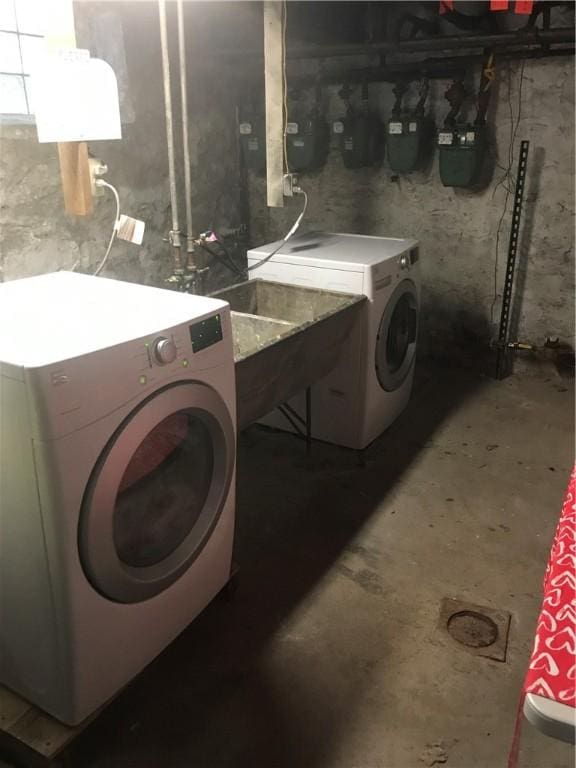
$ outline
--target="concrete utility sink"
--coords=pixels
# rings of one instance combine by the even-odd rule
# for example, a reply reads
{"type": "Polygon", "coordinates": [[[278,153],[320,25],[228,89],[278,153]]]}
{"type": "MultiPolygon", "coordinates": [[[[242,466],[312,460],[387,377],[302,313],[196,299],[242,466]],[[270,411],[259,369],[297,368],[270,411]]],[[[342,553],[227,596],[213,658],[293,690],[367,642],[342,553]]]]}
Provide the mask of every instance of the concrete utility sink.
{"type": "Polygon", "coordinates": [[[295,327],[294,323],[287,322],[266,317],[232,311],[232,319],[233,339],[235,362],[237,362],[271,343],[277,342],[282,336],[295,327]]]}
{"type": "Polygon", "coordinates": [[[343,343],[361,317],[365,297],[313,289],[256,279],[217,292],[212,295],[228,302],[231,306],[237,386],[238,424],[240,429],[250,424],[330,372],[336,363],[343,343]]]}

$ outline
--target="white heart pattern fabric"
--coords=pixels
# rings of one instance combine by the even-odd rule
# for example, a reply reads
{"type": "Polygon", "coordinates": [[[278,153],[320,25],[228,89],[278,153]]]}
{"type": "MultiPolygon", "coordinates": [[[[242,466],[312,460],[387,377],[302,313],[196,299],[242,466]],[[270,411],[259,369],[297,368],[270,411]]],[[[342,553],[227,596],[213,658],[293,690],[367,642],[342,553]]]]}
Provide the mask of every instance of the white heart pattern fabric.
{"type": "Polygon", "coordinates": [[[563,571],[550,580],[551,586],[558,587],[567,585],[576,591],[576,576],[570,571],[563,571]]]}
{"type": "Polygon", "coordinates": [[[572,472],[545,574],[542,606],[537,625],[534,645],[528,671],[524,683],[524,692],[537,694],[576,707],[576,520],[574,500],[576,496],[576,465],[572,472]]]}
{"type": "Polygon", "coordinates": [[[576,625],[576,606],[568,604],[561,607],[557,613],[557,617],[559,621],[563,621],[567,620],[576,625]]]}
{"type": "Polygon", "coordinates": [[[560,603],[562,591],[559,587],[558,589],[549,589],[547,596],[543,599],[543,604],[547,604],[553,607],[559,607],[560,603]]]}
{"type": "Polygon", "coordinates": [[[545,642],[547,648],[553,651],[567,650],[573,658],[576,653],[576,634],[572,628],[566,625],[562,630],[551,635],[545,642]]]}
{"type": "Polygon", "coordinates": [[[550,632],[554,632],[557,627],[557,621],[546,609],[542,609],[537,627],[538,631],[542,626],[550,632]]]}
{"type": "Polygon", "coordinates": [[[545,670],[550,675],[557,676],[559,672],[559,669],[552,655],[546,652],[542,652],[531,661],[530,665],[530,669],[535,670],[545,670]]]}
{"type": "Polygon", "coordinates": [[[544,678],[537,678],[529,687],[525,689],[526,693],[531,693],[543,696],[547,698],[554,699],[554,696],[549,686],[544,678]]]}

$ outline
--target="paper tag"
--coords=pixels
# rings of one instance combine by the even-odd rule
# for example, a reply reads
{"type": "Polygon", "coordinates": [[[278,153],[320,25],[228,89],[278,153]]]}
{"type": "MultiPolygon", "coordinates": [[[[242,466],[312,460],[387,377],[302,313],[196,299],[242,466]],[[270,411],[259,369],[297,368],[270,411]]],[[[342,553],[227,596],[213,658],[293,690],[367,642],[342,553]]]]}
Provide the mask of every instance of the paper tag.
{"type": "Polygon", "coordinates": [[[409,122],[408,128],[410,133],[414,133],[417,132],[417,122],[409,122]]]}
{"type": "Polygon", "coordinates": [[[474,131],[470,131],[466,133],[466,142],[471,144],[474,143],[476,135],[474,131]]]}
{"type": "Polygon", "coordinates": [[[392,135],[402,134],[403,132],[403,126],[401,122],[390,122],[388,128],[388,133],[392,135]]]}
{"type": "Polygon", "coordinates": [[[135,219],[121,213],[117,226],[117,238],[139,245],[142,245],[145,227],[145,222],[140,220],[135,219]]]}
{"type": "Polygon", "coordinates": [[[452,132],[440,132],[438,136],[438,145],[453,145],[453,136],[452,132]]]}

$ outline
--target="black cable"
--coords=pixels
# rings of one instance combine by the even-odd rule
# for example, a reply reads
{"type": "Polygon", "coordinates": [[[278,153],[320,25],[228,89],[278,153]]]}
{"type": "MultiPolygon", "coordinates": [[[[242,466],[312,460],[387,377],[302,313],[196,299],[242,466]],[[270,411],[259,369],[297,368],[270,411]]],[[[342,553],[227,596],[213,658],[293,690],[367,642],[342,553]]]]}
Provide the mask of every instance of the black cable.
{"type": "Polygon", "coordinates": [[[225,256],[214,251],[209,247],[205,244],[201,243],[197,243],[197,245],[219,261],[226,267],[237,275],[244,279],[246,274],[232,261],[230,256],[230,264],[225,256]]]}
{"type": "Polygon", "coordinates": [[[233,259],[229,251],[222,240],[219,237],[215,231],[214,234],[215,234],[217,239],[215,241],[219,246],[225,255],[229,260],[233,265],[234,263],[233,259]]]}

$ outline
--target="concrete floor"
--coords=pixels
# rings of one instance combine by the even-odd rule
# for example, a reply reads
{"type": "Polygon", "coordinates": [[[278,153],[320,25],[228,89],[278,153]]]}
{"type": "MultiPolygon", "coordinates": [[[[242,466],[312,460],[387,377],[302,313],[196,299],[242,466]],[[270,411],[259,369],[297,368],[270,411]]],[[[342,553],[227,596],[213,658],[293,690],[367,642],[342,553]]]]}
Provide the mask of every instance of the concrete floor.
{"type": "MultiPolygon", "coordinates": [[[[237,557],[242,572],[233,602],[219,599],[86,730],[69,751],[69,765],[75,768],[411,768],[445,764],[459,768],[504,768],[511,743],[521,683],[530,651],[545,565],[573,455],[572,383],[514,378],[501,382],[451,374],[425,377],[409,410],[367,453],[362,467],[353,453],[317,443],[309,460],[300,440],[252,426],[240,440],[237,557]],[[512,612],[508,659],[504,664],[470,655],[435,629],[440,602],[445,595],[512,612]]],[[[564,768],[573,764],[573,748],[541,735],[527,723],[523,727],[520,768],[564,768]]]]}

